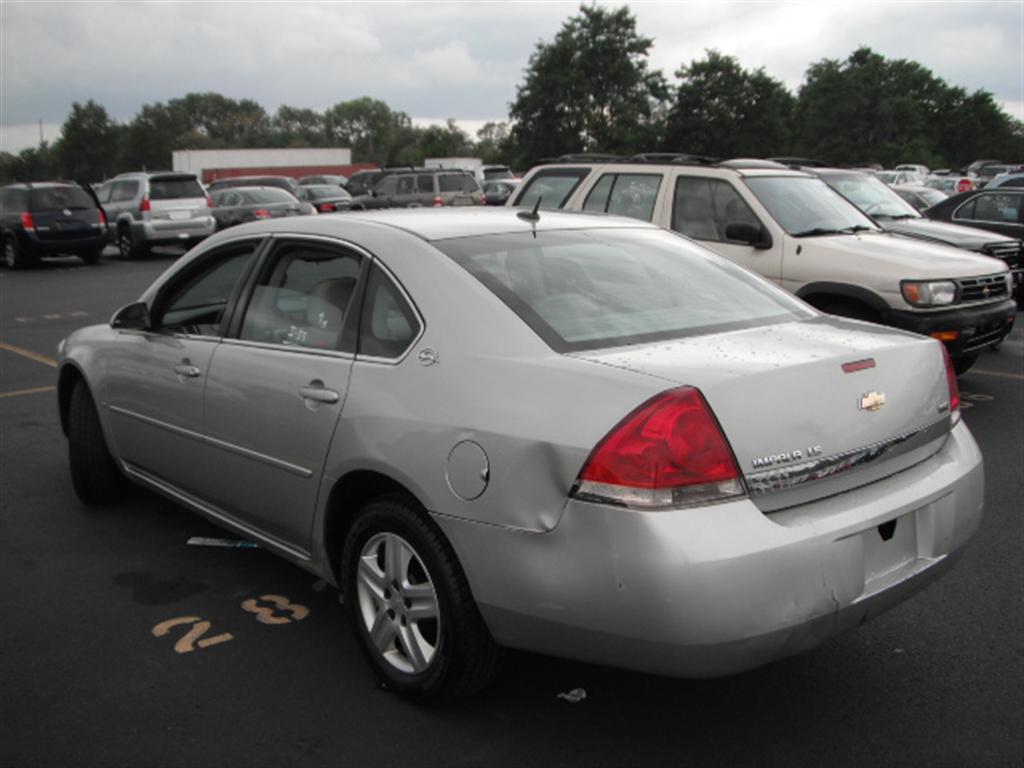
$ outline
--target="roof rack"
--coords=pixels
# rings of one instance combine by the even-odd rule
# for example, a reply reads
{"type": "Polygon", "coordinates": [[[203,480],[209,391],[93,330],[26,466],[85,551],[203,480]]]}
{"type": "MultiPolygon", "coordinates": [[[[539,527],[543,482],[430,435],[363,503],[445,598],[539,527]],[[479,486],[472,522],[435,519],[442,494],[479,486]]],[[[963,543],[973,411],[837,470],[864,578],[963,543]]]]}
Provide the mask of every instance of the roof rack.
{"type": "Polygon", "coordinates": [[[735,158],[720,162],[719,167],[735,169],[739,170],[744,169],[778,169],[797,166],[788,165],[777,161],[757,158],[735,158]]]}
{"type": "Polygon", "coordinates": [[[655,152],[636,154],[624,161],[627,162],[640,164],[644,163],[663,164],[697,165],[714,165],[720,162],[718,158],[682,152],[655,152]]]}
{"type": "Polygon", "coordinates": [[[788,156],[776,157],[768,158],[768,160],[797,169],[804,167],[829,167],[827,163],[816,159],[811,158],[788,156]]]}

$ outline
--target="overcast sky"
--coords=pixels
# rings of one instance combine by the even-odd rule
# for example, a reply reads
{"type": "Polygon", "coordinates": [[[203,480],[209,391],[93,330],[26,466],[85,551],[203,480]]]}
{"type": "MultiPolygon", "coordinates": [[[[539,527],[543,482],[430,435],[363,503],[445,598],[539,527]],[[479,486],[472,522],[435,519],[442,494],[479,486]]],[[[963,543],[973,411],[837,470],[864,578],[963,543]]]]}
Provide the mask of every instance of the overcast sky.
{"type": "MultiPolygon", "coordinates": [[[[453,117],[472,135],[486,120],[503,121],[537,42],[551,42],[564,20],[578,12],[578,2],[279,3],[275,2],[63,2],[0,0],[0,148],[15,152],[38,143],[40,120],[46,140],[54,140],[74,101],[96,100],[117,120],[129,121],[144,104],[168,100],[192,92],[214,91],[233,98],[252,98],[272,114],[281,104],[322,110],[337,102],[368,95],[412,116],[418,125],[453,117]]],[[[843,59],[863,44],[887,57],[916,60],[952,85],[987,90],[1015,117],[1024,119],[1024,0],[949,2],[831,2],[629,2],[640,33],[654,39],[649,63],[674,81],[673,73],[711,48],[736,56],[745,69],[763,68],[795,93],[809,64],[825,58],[843,59]]]]}

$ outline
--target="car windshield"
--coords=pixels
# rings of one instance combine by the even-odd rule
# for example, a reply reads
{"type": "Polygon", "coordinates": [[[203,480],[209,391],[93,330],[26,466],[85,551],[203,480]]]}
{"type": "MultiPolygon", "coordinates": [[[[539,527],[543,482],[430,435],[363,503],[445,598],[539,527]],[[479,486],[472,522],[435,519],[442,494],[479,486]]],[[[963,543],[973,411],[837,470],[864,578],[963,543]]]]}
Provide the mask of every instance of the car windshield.
{"type": "Polygon", "coordinates": [[[40,212],[48,210],[73,209],[82,209],[97,208],[91,196],[81,188],[73,186],[59,186],[57,187],[45,187],[31,189],[29,195],[29,211],[40,212]]]}
{"type": "Polygon", "coordinates": [[[887,185],[870,176],[857,174],[848,175],[832,175],[824,177],[827,184],[869,216],[886,219],[897,219],[920,218],[920,214],[887,185]]]}
{"type": "Polygon", "coordinates": [[[195,177],[164,177],[151,179],[149,195],[151,200],[160,200],[190,198],[203,198],[205,194],[202,187],[195,177]]]}
{"type": "Polygon", "coordinates": [[[488,235],[440,241],[433,244],[477,278],[557,352],[566,352],[618,346],[707,334],[810,317],[812,313],[789,295],[703,248],[675,234],[658,230],[625,228],[488,235]]]}
{"type": "Polygon", "coordinates": [[[745,179],[747,185],[762,204],[785,231],[792,236],[799,237],[846,233],[877,229],[873,222],[819,179],[795,176],[789,177],[774,176],[745,179]]]}

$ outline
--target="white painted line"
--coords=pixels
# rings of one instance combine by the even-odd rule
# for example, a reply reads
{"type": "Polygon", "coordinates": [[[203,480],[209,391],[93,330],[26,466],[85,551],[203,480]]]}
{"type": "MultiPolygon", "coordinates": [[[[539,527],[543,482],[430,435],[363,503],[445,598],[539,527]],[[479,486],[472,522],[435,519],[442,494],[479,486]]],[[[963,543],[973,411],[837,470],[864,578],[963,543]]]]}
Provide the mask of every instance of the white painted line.
{"type": "Polygon", "coordinates": [[[51,320],[61,319],[63,315],[57,314],[47,314],[43,316],[44,319],[51,320]]]}
{"type": "Polygon", "coordinates": [[[83,311],[75,311],[70,313],[69,314],[70,317],[83,317],[88,316],[88,313],[83,311]]]}
{"type": "Polygon", "coordinates": [[[1024,375],[1015,373],[1003,372],[979,369],[972,369],[969,372],[964,374],[965,377],[976,374],[980,375],[1014,379],[1015,380],[1024,380],[1024,375]]]}
{"type": "Polygon", "coordinates": [[[32,317],[19,317],[15,318],[16,322],[23,323],[32,321],[32,317]]]}

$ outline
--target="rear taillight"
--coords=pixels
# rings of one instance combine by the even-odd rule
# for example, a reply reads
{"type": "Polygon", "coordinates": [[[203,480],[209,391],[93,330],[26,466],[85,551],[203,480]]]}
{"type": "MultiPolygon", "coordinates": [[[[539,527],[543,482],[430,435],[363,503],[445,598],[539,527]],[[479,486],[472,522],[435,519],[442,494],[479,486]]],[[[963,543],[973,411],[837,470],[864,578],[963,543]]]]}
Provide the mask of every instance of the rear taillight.
{"type": "Polygon", "coordinates": [[[330,203],[323,203],[318,205],[318,209],[322,212],[329,212],[337,210],[334,205],[330,203]]]}
{"type": "Polygon", "coordinates": [[[945,366],[949,396],[949,408],[951,414],[955,414],[959,409],[960,401],[958,384],[954,367],[946,346],[942,343],[941,347],[945,366]]]}
{"type": "Polygon", "coordinates": [[[97,209],[99,222],[100,226],[106,226],[107,220],[105,213],[102,209],[97,209]]]}
{"type": "Polygon", "coordinates": [[[688,386],[664,392],[641,405],[616,426],[595,448],[581,471],[572,494],[580,499],[641,509],[669,509],[711,502],[745,495],[745,490],[734,455],[717,421],[699,390],[688,386]]]}
{"type": "Polygon", "coordinates": [[[33,218],[31,213],[25,212],[20,213],[20,219],[22,227],[26,230],[34,230],[35,226],[33,218]]]}
{"type": "Polygon", "coordinates": [[[480,204],[483,205],[487,205],[488,203],[488,199],[486,195],[487,194],[482,194],[480,200],[480,204]]]}
{"type": "Polygon", "coordinates": [[[209,208],[213,208],[214,206],[211,196],[207,194],[205,197],[206,199],[206,206],[209,208]]]}
{"type": "Polygon", "coordinates": [[[143,197],[140,203],[139,208],[139,212],[149,212],[151,209],[151,204],[148,195],[143,197]]]}
{"type": "Polygon", "coordinates": [[[435,207],[439,207],[443,205],[443,201],[440,195],[437,195],[433,200],[433,206],[435,207]]]}
{"type": "Polygon", "coordinates": [[[254,217],[258,219],[263,219],[271,217],[271,212],[267,209],[255,209],[253,212],[254,217]]]}
{"type": "Polygon", "coordinates": [[[960,193],[972,190],[974,186],[973,182],[968,179],[961,179],[957,181],[956,188],[957,192],[960,193]]]}

